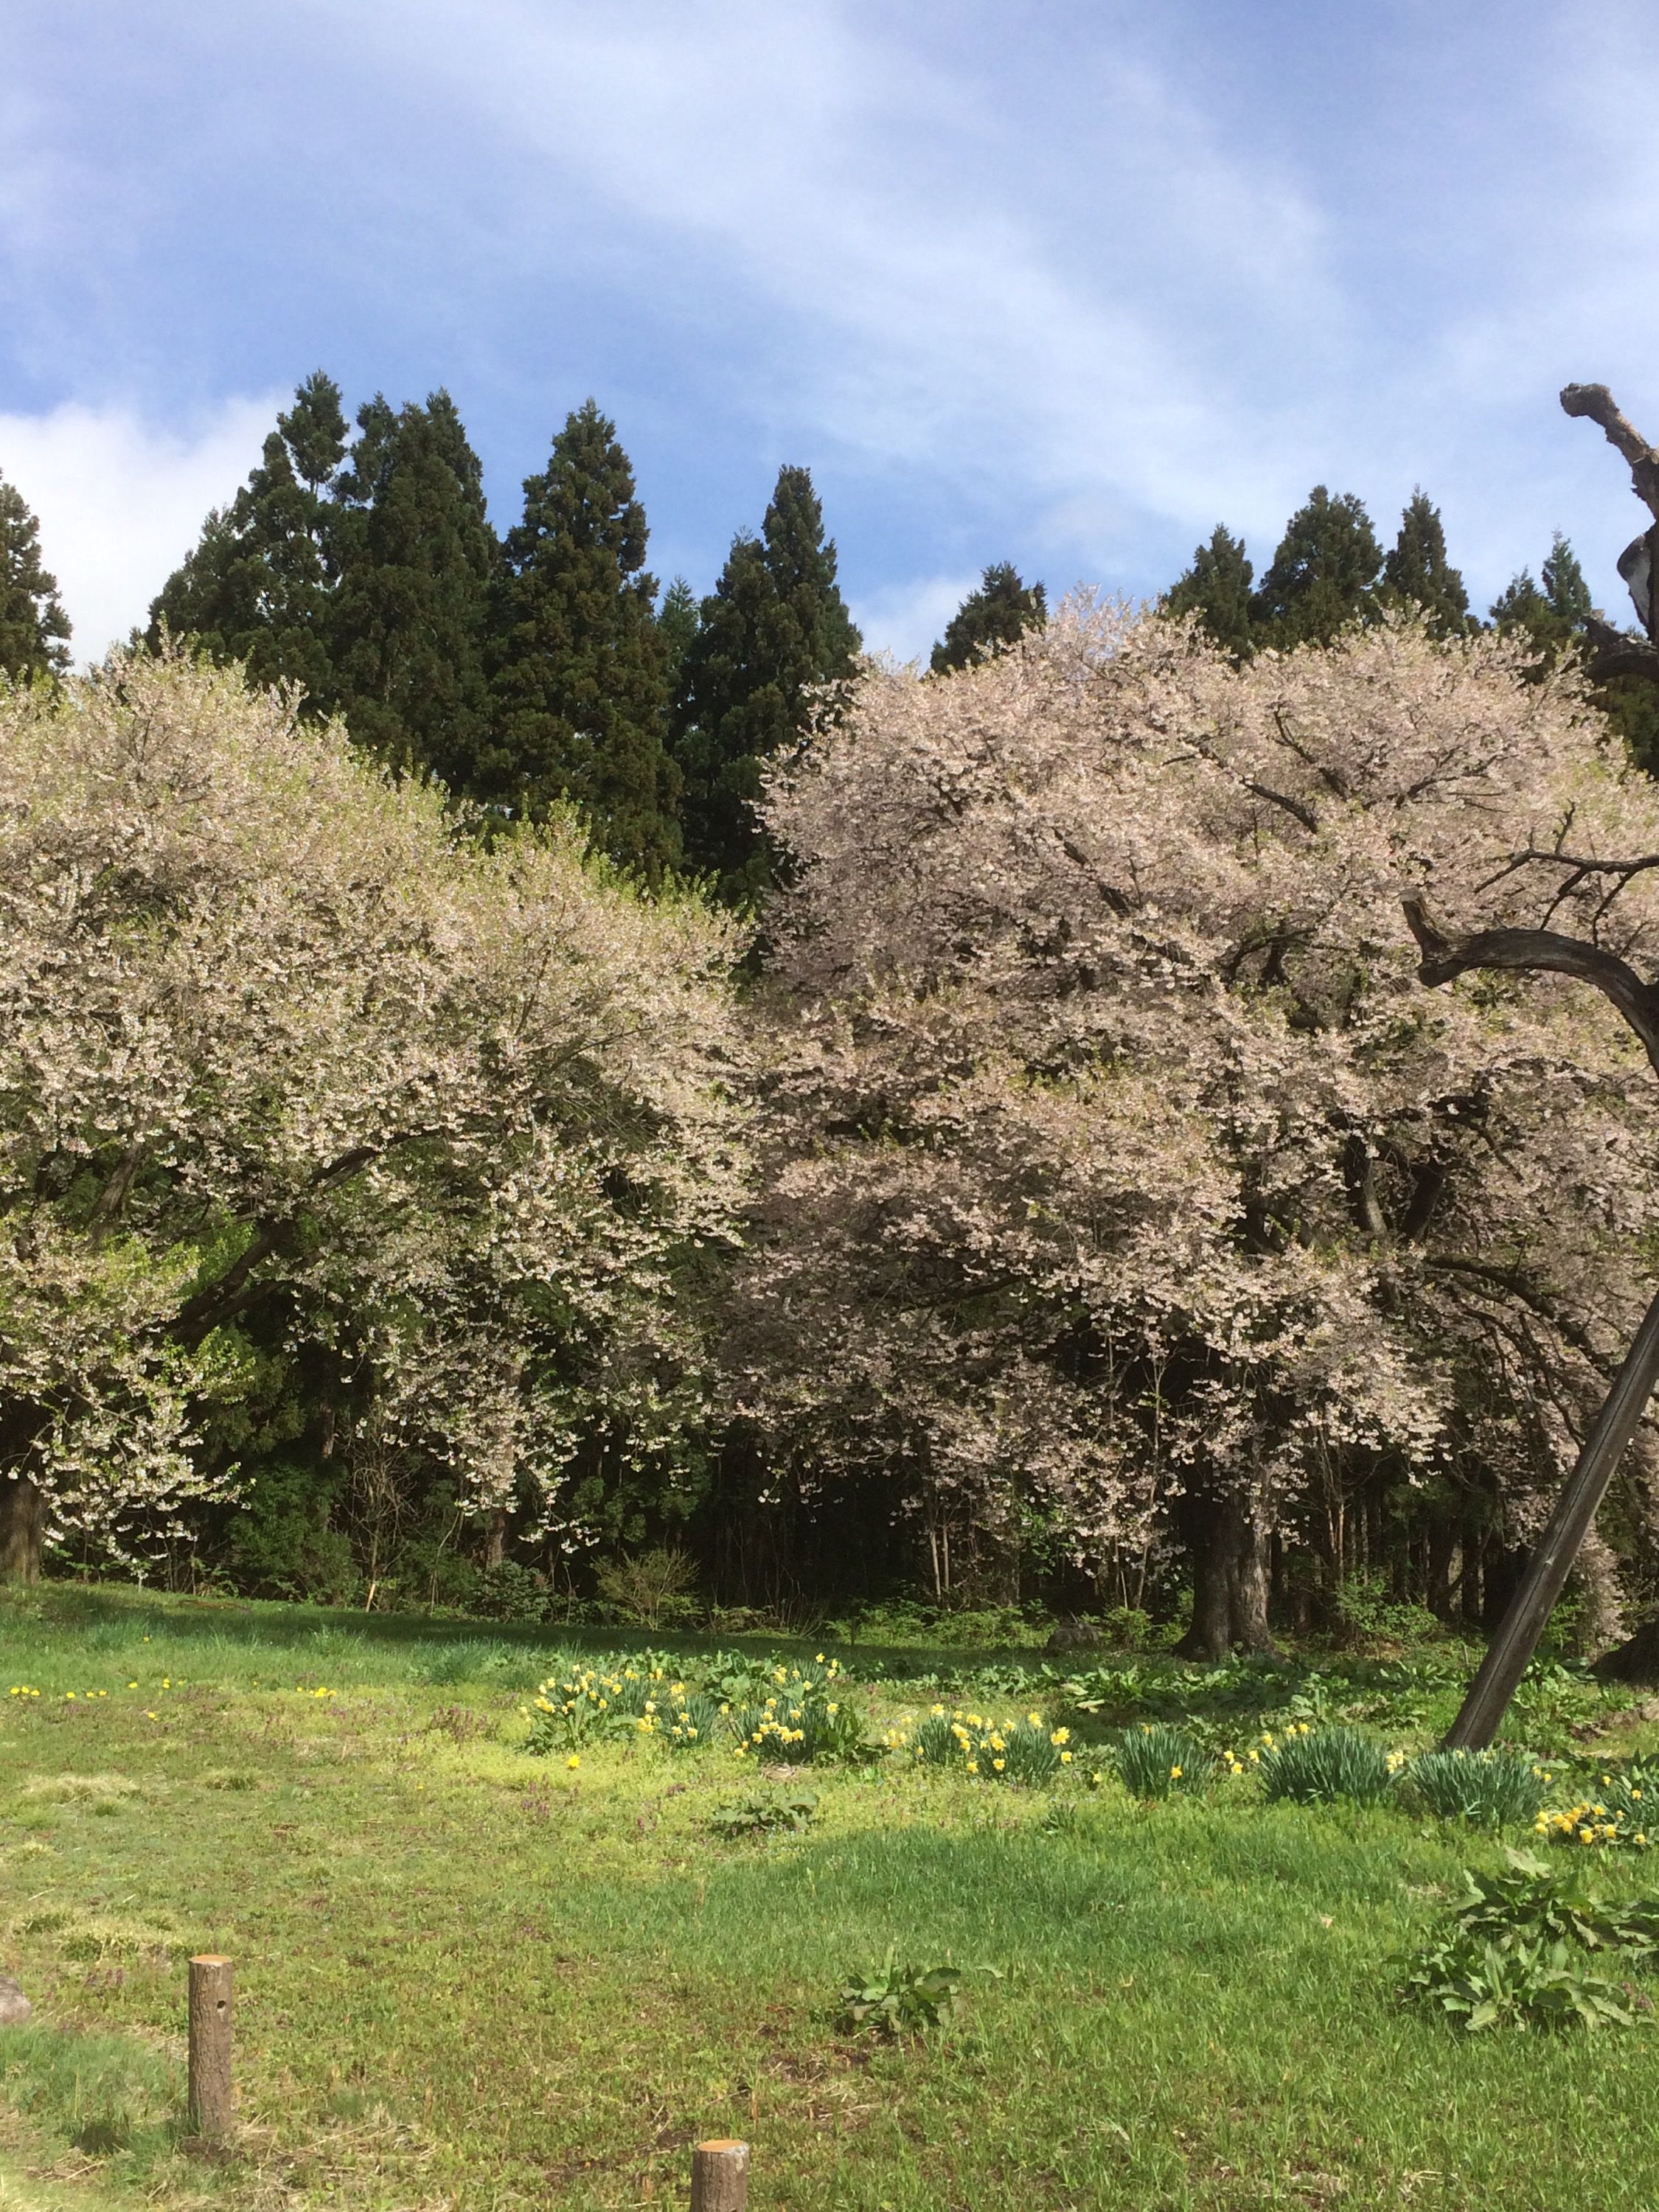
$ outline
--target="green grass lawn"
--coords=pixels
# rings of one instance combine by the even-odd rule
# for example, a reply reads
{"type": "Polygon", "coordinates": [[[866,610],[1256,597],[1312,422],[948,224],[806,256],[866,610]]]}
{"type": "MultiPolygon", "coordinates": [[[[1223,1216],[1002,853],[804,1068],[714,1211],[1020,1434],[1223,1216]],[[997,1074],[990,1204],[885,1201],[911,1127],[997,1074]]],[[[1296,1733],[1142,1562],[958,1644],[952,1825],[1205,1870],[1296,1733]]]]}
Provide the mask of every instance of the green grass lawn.
{"type": "MultiPolygon", "coordinates": [[[[1246,1783],[1146,1808],[1069,1778],[1060,1820],[1049,1796],[927,1774],[903,1762],[811,1776],[819,1814],[808,1833],[733,1844],[709,1833],[713,1810],[746,1785],[727,1753],[675,1756],[648,1742],[584,1749],[578,1768],[526,1755],[520,1705],[544,1670],[551,1635],[436,1627],[58,1587],[0,1602],[0,1961],[34,1996],[36,2021],[0,2034],[0,2203],[497,2208],[638,2206],[682,2197],[692,2141],[736,2133],[753,2143],[755,2212],[1294,2206],[1542,2207],[1659,2203],[1659,2037],[1650,2031],[1461,2039],[1397,2005],[1390,1954],[1418,1936],[1467,1863],[1496,1863],[1498,1846],[1404,1813],[1271,1807],[1246,1783]],[[228,2160],[212,2163],[182,2141],[185,1959],[208,1948],[235,1959],[240,2137],[228,2160]],[[946,2033],[893,2048],[836,2032],[834,2000],[847,1969],[878,1964],[890,1945],[902,1961],[981,1967],[946,2033]]],[[[899,1681],[866,1692],[881,1721],[926,1700],[926,1687],[899,1681]]]]}

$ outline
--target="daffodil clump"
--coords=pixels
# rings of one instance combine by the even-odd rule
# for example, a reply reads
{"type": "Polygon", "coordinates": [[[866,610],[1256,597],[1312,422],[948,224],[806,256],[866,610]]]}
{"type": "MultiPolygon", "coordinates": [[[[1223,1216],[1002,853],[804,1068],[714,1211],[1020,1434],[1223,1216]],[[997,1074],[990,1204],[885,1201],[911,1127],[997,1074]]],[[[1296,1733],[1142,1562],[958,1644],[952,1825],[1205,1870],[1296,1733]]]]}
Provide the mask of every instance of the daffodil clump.
{"type": "MultiPolygon", "coordinates": [[[[1120,1780],[1133,1796],[1146,1801],[1165,1798],[1176,1793],[1201,1791],[1213,1777],[1216,1761],[1188,1732],[1168,1723],[1154,1723],[1124,1730],[1114,1744],[1109,1756],[1120,1780]]],[[[1230,1771],[1243,1772],[1243,1766],[1229,1754],[1230,1771]]]]}
{"type": "Polygon", "coordinates": [[[912,1744],[913,1755],[919,1763],[949,1767],[981,1780],[1041,1786],[1051,1783],[1073,1763],[1069,1729],[1048,1728],[1040,1713],[1033,1710],[1022,1718],[997,1720],[981,1714],[936,1705],[917,1727],[912,1744]]]}
{"type": "Polygon", "coordinates": [[[1620,1771],[1601,1773],[1595,1790],[1584,1792],[1571,1804],[1543,1809],[1537,1816],[1534,1831],[1542,1838],[1581,1847],[1646,1849],[1651,1835],[1659,1835],[1659,1826],[1650,1827],[1659,1803],[1659,1771],[1639,1763],[1620,1771]]]}
{"type": "Polygon", "coordinates": [[[1265,1730],[1249,1756],[1269,1798],[1310,1805],[1343,1800],[1368,1804],[1382,1801],[1407,1758],[1404,1752],[1389,1752],[1354,1729],[1339,1726],[1312,1728],[1306,1723],[1296,1723],[1278,1733],[1265,1730]]]}
{"type": "Polygon", "coordinates": [[[848,1698],[838,1662],[818,1660],[811,1669],[779,1665],[770,1670],[769,1679],[756,1684],[748,1701],[741,1705],[728,1703],[720,1708],[738,1757],[766,1759],[789,1765],[830,1761],[848,1761],[873,1755],[881,1747],[868,1741],[862,1711],[848,1698]]]}
{"type": "Polygon", "coordinates": [[[649,1662],[612,1668],[580,1668],[564,1676],[550,1678],[539,1684],[532,1705],[523,1709],[532,1723],[526,1749],[538,1755],[567,1751],[600,1736],[655,1732],[660,1711],[669,1702],[665,1667],[649,1662]]]}

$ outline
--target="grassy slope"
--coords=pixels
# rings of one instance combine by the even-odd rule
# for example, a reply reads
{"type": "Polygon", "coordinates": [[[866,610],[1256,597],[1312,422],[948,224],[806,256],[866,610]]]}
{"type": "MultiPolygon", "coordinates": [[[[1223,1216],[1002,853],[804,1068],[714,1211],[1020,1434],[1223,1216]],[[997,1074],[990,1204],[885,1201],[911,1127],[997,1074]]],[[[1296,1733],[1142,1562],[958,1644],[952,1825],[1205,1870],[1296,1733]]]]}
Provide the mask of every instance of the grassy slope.
{"type": "Polygon", "coordinates": [[[26,1680],[46,1694],[0,1704],[0,1927],[4,1954],[36,1998],[40,2024],[0,2033],[0,2081],[13,2160],[119,2200],[378,2207],[623,2206],[672,2198],[698,2136],[740,2132],[756,2146],[755,2212],[1297,2205],[1543,2208],[1569,2201],[1659,2202],[1659,2036],[1457,2041],[1393,2006],[1388,1954],[1410,1938],[1464,1859],[1494,1852],[1403,1815],[1269,1808],[1245,1794],[1139,1810],[1114,1792],[1085,1802],[1069,1833],[1040,1830],[1042,1800],[918,1775],[815,1777],[822,1817],[809,1838],[758,1846],[714,1843],[705,1824],[733,1776],[712,1757],[679,1764],[648,1747],[586,1753],[577,1773],[513,1749],[518,1698],[538,1668],[432,1684],[430,1640],[348,1634],[278,1608],[187,1608],[62,1590],[0,1607],[0,1691],[26,1680]],[[216,2171],[178,2148],[184,1954],[210,1945],[237,1960],[241,2149],[216,2171]],[[935,2045],[872,2051],[836,2036],[826,2014],[843,1969],[878,1960],[891,1942],[904,1958],[989,1965],[953,2035],[935,2045]],[[170,1939],[169,1964],[141,1948],[147,1936],[170,1939]]]}

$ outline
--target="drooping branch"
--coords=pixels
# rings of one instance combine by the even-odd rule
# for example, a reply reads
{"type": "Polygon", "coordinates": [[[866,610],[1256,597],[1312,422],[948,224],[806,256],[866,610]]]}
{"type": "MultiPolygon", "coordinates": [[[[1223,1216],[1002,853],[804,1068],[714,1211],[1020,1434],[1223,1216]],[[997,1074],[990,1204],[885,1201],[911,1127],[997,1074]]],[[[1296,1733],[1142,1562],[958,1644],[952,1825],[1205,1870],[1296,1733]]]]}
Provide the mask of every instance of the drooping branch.
{"type": "Polygon", "coordinates": [[[1607,386],[1598,384],[1568,384],[1560,393],[1560,404],[1568,416],[1595,422],[1630,466],[1634,490],[1659,521],[1659,452],[1644,440],[1619,409],[1607,386]]]}
{"type": "Polygon", "coordinates": [[[1625,960],[1586,940],[1549,930],[1509,927],[1483,930],[1459,938],[1449,937],[1432,919],[1421,896],[1409,896],[1401,902],[1406,918],[1423,956],[1419,972],[1425,984],[1439,985],[1472,970],[1561,973],[1588,982],[1604,994],[1643,1043],[1656,1073],[1659,1071],[1659,990],[1644,982],[1625,960]]]}

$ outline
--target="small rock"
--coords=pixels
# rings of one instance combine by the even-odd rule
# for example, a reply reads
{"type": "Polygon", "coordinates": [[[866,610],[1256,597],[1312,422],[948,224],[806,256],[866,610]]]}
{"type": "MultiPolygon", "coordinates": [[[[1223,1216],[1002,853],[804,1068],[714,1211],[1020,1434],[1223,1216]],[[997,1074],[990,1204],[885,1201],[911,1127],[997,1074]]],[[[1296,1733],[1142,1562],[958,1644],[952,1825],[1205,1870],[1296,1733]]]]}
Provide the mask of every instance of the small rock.
{"type": "Polygon", "coordinates": [[[1047,1641],[1044,1650],[1052,1654],[1060,1654],[1070,1650],[1099,1649],[1103,1640],[1100,1629],[1093,1624],[1074,1616],[1065,1616],[1058,1624],[1047,1641]]]}
{"type": "Polygon", "coordinates": [[[0,1975],[0,2027],[21,2024],[31,2017],[33,2007],[19,1984],[9,1976],[0,1975]]]}

